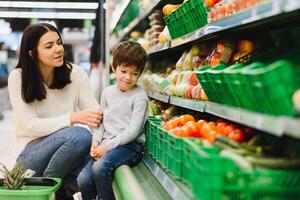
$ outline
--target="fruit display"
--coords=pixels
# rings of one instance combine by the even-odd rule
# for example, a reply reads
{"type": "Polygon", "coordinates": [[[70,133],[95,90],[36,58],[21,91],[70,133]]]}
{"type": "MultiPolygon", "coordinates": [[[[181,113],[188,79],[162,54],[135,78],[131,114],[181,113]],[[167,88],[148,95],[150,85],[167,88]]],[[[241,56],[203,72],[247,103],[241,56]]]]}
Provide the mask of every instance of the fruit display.
{"type": "MultiPolygon", "coordinates": [[[[146,141],[145,151],[148,158],[143,161],[151,161],[171,179],[178,185],[183,187],[188,197],[199,200],[238,199],[244,200],[248,199],[263,200],[300,199],[300,172],[300,149],[299,134],[300,98],[299,37],[300,29],[298,24],[299,6],[296,0],[279,1],[273,0],[183,0],[179,1],[158,1],[148,6],[147,12],[141,12],[139,17],[145,17],[133,30],[142,32],[132,32],[131,38],[138,42],[142,37],[147,45],[147,67],[140,79],[140,84],[146,91],[149,97],[149,116],[144,129],[146,141]]],[[[164,186],[166,178],[162,181],[159,173],[152,173],[164,186]]]]}
{"type": "Polygon", "coordinates": [[[229,139],[240,143],[244,142],[249,138],[248,134],[252,132],[252,130],[239,128],[238,126],[231,124],[222,120],[216,121],[207,121],[203,119],[197,120],[197,122],[192,115],[187,114],[175,117],[168,121],[163,125],[164,129],[172,133],[177,136],[182,137],[197,137],[205,139],[213,145],[217,136],[220,135],[229,139]]]}
{"type": "Polygon", "coordinates": [[[216,0],[205,0],[204,4],[208,9],[209,7],[208,18],[208,22],[211,23],[224,18],[232,15],[244,10],[252,7],[264,1],[264,0],[216,0]]]}
{"type": "Polygon", "coordinates": [[[163,7],[162,11],[165,16],[169,15],[170,14],[174,11],[179,7],[182,5],[180,4],[167,4],[163,7]]]}

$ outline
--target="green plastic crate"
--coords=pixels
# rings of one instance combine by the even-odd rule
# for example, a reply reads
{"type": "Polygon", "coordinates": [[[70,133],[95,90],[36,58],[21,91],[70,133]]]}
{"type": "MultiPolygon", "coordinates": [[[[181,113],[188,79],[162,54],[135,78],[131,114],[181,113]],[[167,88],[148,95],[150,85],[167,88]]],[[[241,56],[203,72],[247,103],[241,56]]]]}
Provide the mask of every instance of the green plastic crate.
{"type": "Polygon", "coordinates": [[[154,117],[150,116],[149,117],[146,124],[146,145],[148,152],[152,155],[154,159],[157,159],[157,142],[158,138],[159,128],[161,125],[161,121],[154,117]]]}
{"type": "Polygon", "coordinates": [[[210,100],[215,98],[213,93],[210,92],[210,82],[208,74],[208,70],[212,67],[208,66],[203,66],[205,67],[202,67],[195,72],[197,78],[200,84],[208,98],[210,100]]]}
{"type": "Polygon", "coordinates": [[[7,190],[3,188],[3,186],[0,187],[0,200],[48,200],[51,195],[55,195],[53,194],[58,190],[61,185],[61,179],[57,178],[50,178],[55,181],[55,185],[53,186],[43,186],[25,185],[23,190],[7,190]]]}
{"type": "Polygon", "coordinates": [[[286,199],[293,200],[300,199],[300,172],[296,170],[281,170],[259,169],[253,170],[240,170],[233,161],[228,158],[222,157],[215,152],[205,150],[197,145],[190,143],[191,148],[193,148],[192,177],[192,190],[198,200],[218,200],[222,199],[239,200],[253,200],[251,199],[260,200],[279,200],[286,199]]]}
{"type": "Polygon", "coordinates": [[[223,70],[223,76],[225,81],[223,84],[223,88],[225,92],[224,97],[224,102],[229,105],[234,106],[242,107],[241,97],[244,95],[244,91],[242,90],[241,83],[240,75],[239,73],[244,66],[243,64],[234,64],[223,70]]]}
{"type": "Polygon", "coordinates": [[[192,145],[191,144],[197,145],[198,147],[203,149],[208,152],[214,153],[218,153],[219,151],[217,147],[210,145],[212,144],[206,145],[206,144],[202,139],[198,138],[184,138],[183,141],[183,148],[182,159],[183,163],[182,170],[182,179],[184,183],[191,187],[193,185],[193,181],[195,176],[193,173],[193,159],[194,149],[192,145]]]}
{"type": "Polygon", "coordinates": [[[203,4],[203,0],[190,0],[186,1],[178,8],[170,14],[164,17],[165,24],[166,24],[169,30],[170,34],[172,38],[173,39],[177,38],[193,31],[207,24],[207,13],[205,8],[203,4]]]}
{"type": "Polygon", "coordinates": [[[264,68],[256,69],[251,70],[245,73],[248,77],[248,82],[250,85],[252,93],[257,101],[261,104],[258,111],[268,113],[274,115],[287,115],[292,116],[295,114],[293,108],[292,99],[292,95],[294,91],[300,87],[299,83],[298,76],[297,68],[289,62],[285,60],[280,60],[271,64],[264,68]]]}
{"type": "Polygon", "coordinates": [[[239,74],[240,76],[240,91],[244,91],[244,95],[241,95],[240,97],[240,101],[242,105],[242,107],[255,111],[257,111],[261,110],[262,105],[260,105],[260,102],[258,102],[254,95],[248,82],[250,74],[249,76],[247,73],[248,71],[265,68],[266,67],[263,63],[259,62],[255,62],[251,64],[246,66],[242,69],[241,70],[239,74]]]}
{"type": "Polygon", "coordinates": [[[208,90],[210,94],[212,97],[211,101],[224,104],[225,103],[224,98],[226,92],[228,92],[224,90],[223,86],[225,83],[225,81],[223,75],[223,71],[226,67],[226,65],[222,64],[220,64],[216,66],[209,69],[208,72],[207,77],[208,75],[208,86],[209,86],[208,90]]]}
{"type": "Polygon", "coordinates": [[[175,178],[182,179],[182,170],[183,162],[182,158],[183,148],[183,138],[179,137],[176,136],[171,133],[169,133],[168,142],[168,160],[167,165],[168,163],[168,169],[172,174],[175,178]]]}

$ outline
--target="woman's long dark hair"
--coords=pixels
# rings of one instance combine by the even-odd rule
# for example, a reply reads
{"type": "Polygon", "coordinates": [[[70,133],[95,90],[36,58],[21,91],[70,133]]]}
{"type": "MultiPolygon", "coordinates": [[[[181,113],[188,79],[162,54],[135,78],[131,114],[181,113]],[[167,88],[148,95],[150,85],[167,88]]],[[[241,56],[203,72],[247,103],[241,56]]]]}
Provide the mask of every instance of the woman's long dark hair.
{"type": "MultiPolygon", "coordinates": [[[[46,90],[42,80],[42,76],[38,65],[37,54],[38,56],[37,47],[40,39],[46,32],[53,31],[57,33],[61,40],[61,36],[58,30],[53,26],[49,24],[45,23],[40,23],[38,24],[30,25],[25,29],[22,37],[20,51],[19,60],[16,68],[21,68],[22,80],[22,96],[23,100],[27,103],[33,102],[35,100],[40,100],[46,99],[46,90]],[[29,56],[29,51],[32,51],[32,56],[29,56]]],[[[62,66],[54,69],[54,75],[53,80],[49,88],[54,89],[61,89],[71,82],[70,76],[72,68],[71,64],[64,59],[62,66]]]]}

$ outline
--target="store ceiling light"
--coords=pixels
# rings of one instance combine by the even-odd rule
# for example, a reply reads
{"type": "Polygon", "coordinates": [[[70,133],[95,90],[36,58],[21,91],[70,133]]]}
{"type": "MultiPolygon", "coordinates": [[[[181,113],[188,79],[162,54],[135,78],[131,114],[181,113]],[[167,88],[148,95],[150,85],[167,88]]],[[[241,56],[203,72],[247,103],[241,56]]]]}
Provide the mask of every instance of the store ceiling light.
{"type": "Polygon", "coordinates": [[[95,19],[97,14],[93,13],[73,12],[33,12],[15,11],[0,11],[0,18],[33,18],[52,19],[95,19]]]}
{"type": "Polygon", "coordinates": [[[91,10],[97,9],[98,5],[98,3],[86,2],[49,2],[31,1],[0,1],[0,7],[15,8],[44,8],[63,9],[93,9],[91,10]]]}

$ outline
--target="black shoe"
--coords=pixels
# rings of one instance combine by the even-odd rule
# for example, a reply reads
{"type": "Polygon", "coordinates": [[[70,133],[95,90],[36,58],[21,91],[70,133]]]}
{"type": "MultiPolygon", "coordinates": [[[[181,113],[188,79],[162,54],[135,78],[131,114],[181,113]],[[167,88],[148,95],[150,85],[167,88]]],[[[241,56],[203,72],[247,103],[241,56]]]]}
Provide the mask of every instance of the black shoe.
{"type": "Polygon", "coordinates": [[[55,199],[58,200],[74,200],[73,197],[68,196],[66,191],[64,187],[62,186],[55,194],[55,199]]]}

